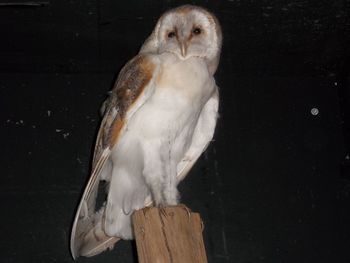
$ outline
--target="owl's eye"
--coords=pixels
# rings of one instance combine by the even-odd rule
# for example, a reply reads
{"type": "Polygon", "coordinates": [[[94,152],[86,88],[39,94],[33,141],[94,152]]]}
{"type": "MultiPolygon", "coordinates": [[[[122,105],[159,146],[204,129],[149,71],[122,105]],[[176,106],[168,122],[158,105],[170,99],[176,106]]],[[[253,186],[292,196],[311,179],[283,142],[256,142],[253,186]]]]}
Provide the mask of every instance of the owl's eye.
{"type": "Polygon", "coordinates": [[[172,38],[176,36],[176,33],[173,31],[172,31],[168,33],[168,38],[172,38]]]}
{"type": "Polygon", "coordinates": [[[197,27],[193,29],[192,33],[195,35],[198,35],[202,33],[200,32],[202,32],[200,28],[197,27]]]}

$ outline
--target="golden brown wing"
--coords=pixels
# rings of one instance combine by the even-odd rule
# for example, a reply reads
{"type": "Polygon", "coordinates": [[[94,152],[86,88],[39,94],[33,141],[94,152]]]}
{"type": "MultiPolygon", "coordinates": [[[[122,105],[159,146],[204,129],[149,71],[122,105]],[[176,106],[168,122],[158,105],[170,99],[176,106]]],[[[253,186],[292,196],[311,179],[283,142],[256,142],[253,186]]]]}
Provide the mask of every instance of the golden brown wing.
{"type": "Polygon", "coordinates": [[[119,239],[115,237],[109,237],[104,233],[101,222],[103,218],[104,211],[95,211],[96,200],[101,173],[105,165],[109,158],[111,150],[118,141],[128,120],[140,107],[149,97],[153,92],[154,85],[149,85],[153,78],[158,67],[158,62],[153,56],[141,54],[137,56],[127,63],[121,71],[114,87],[105,103],[105,113],[98,132],[92,166],[92,170],[90,178],[85,188],[84,192],[77,210],[71,233],[71,254],[75,260],[79,255],[88,256],[92,256],[100,253],[106,249],[112,247],[119,239]]]}

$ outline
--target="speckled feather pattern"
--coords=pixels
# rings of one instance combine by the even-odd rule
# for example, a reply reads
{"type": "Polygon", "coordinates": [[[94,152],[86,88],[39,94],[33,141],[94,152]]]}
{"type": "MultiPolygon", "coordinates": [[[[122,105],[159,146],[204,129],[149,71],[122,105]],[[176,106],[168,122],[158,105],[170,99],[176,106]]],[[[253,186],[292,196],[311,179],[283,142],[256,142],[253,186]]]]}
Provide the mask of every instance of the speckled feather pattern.
{"type": "Polygon", "coordinates": [[[128,109],[136,100],[139,97],[143,90],[150,80],[152,76],[152,70],[154,69],[154,65],[147,59],[145,54],[139,54],[125,65],[119,74],[113,89],[109,94],[109,96],[103,104],[103,109],[104,117],[102,121],[96,143],[94,155],[93,170],[102,152],[106,147],[113,147],[118,136],[122,125],[123,120],[128,109]]]}

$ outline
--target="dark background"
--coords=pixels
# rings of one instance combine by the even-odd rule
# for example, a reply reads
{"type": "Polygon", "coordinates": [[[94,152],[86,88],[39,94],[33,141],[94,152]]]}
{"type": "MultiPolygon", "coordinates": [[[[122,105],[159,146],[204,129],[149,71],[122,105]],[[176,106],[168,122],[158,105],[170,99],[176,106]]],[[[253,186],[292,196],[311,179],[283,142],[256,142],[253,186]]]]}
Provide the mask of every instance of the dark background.
{"type": "MultiPolygon", "coordinates": [[[[214,141],[180,187],[183,202],[202,215],[205,225],[204,234],[209,262],[253,263],[258,262],[323,262],[350,263],[350,224],[349,122],[350,78],[350,2],[344,0],[322,1],[237,0],[225,1],[147,1],[85,0],[26,2],[0,0],[0,89],[1,175],[0,196],[2,212],[0,222],[0,262],[72,262],[68,248],[70,227],[80,195],[89,174],[92,148],[100,119],[98,110],[118,71],[134,55],[153,28],[157,19],[165,10],[183,3],[190,3],[205,6],[217,15],[222,25],[224,38],[221,62],[216,78],[221,94],[220,118],[214,141]],[[311,115],[312,108],[318,108],[318,115],[311,115]]],[[[89,259],[80,258],[78,262],[136,262],[133,242],[122,241],[114,250],[89,259]]]]}

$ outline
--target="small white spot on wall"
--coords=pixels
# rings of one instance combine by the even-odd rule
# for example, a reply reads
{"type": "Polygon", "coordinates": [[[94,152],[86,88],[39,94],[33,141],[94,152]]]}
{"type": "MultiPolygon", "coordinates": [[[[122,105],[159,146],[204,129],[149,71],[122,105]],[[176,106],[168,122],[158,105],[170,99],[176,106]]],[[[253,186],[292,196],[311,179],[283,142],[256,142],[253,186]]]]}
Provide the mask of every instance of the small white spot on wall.
{"type": "Polygon", "coordinates": [[[311,110],[311,114],[315,116],[319,114],[319,112],[318,108],[312,108],[311,110]]]}

